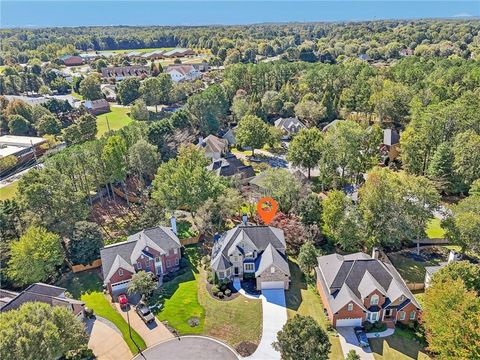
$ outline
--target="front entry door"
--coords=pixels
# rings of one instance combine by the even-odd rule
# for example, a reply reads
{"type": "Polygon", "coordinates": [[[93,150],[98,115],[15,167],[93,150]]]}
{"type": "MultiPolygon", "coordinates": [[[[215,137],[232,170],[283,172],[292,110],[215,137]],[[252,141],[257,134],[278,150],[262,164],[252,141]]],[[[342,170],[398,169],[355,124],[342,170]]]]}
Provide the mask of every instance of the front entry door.
{"type": "Polygon", "coordinates": [[[237,276],[239,275],[239,268],[238,267],[234,267],[234,275],[237,276]]]}

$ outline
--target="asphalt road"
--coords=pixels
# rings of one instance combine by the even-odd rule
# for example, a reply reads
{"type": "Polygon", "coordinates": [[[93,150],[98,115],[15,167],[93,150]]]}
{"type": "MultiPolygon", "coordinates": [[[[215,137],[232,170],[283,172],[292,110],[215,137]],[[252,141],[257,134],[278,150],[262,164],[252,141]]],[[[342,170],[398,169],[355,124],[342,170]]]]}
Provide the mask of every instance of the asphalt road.
{"type": "MultiPolygon", "coordinates": [[[[166,341],[151,347],[144,351],[143,354],[147,360],[193,360],[238,360],[237,356],[230,348],[219,342],[209,338],[193,336],[188,336],[166,341]]],[[[136,360],[144,360],[140,354],[133,359],[136,360]]]]}

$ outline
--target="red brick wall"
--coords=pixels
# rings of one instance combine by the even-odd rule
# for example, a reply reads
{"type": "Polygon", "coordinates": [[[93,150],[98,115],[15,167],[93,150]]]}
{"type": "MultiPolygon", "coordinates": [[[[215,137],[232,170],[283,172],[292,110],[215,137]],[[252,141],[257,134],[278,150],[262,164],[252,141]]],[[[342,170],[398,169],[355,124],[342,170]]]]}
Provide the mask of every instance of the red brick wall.
{"type": "Polygon", "coordinates": [[[109,290],[111,293],[111,284],[114,283],[115,283],[128,280],[132,278],[133,273],[127,270],[119,268],[112,276],[108,284],[109,290]],[[123,270],[123,275],[119,275],[119,270],[123,270]]]}
{"type": "Polygon", "coordinates": [[[348,304],[346,305],[342,308],[335,314],[334,313],[334,318],[333,325],[336,326],[336,320],[341,319],[358,318],[362,318],[362,323],[365,319],[365,314],[363,311],[357,304],[353,303],[353,309],[350,311],[348,311],[348,304]]]}
{"type": "Polygon", "coordinates": [[[418,319],[419,312],[416,308],[412,303],[410,303],[407,305],[399,311],[397,311],[397,321],[404,324],[408,324],[408,323],[417,321],[418,319]],[[413,312],[411,311],[415,311],[415,318],[414,320],[410,320],[410,312],[413,312]],[[400,320],[400,315],[401,311],[405,312],[405,318],[404,320],[400,320]]]}
{"type": "MultiPolygon", "coordinates": [[[[144,255],[142,260],[142,254],[136,261],[136,263],[140,263],[142,267],[142,270],[147,270],[147,263],[148,265],[149,271],[154,272],[155,272],[155,259],[152,259],[144,255]]],[[[161,254],[157,251],[149,248],[148,252],[152,254],[154,258],[160,255],[161,254]]],[[[133,264],[136,270],[140,272],[140,269],[138,269],[136,264],[133,264]]]]}
{"type": "Polygon", "coordinates": [[[328,317],[331,322],[333,322],[333,314],[330,308],[329,304],[327,300],[329,294],[325,294],[325,293],[319,279],[317,277],[317,289],[321,298],[324,307],[327,311],[328,317]]]}
{"type": "Polygon", "coordinates": [[[373,305],[370,304],[371,298],[374,295],[378,295],[379,297],[379,301],[377,306],[381,307],[385,302],[385,298],[378,290],[374,290],[373,292],[366,297],[364,299],[364,305],[368,310],[368,308],[373,305]]]}
{"type": "Polygon", "coordinates": [[[179,247],[177,250],[177,254],[174,254],[174,252],[172,248],[167,255],[162,256],[163,266],[164,272],[168,272],[172,271],[179,266],[179,263],[181,255],[181,250],[179,247]],[[167,260],[169,260],[169,262],[170,266],[167,266],[167,260]],[[178,264],[176,264],[176,259],[178,259],[178,264]]]}

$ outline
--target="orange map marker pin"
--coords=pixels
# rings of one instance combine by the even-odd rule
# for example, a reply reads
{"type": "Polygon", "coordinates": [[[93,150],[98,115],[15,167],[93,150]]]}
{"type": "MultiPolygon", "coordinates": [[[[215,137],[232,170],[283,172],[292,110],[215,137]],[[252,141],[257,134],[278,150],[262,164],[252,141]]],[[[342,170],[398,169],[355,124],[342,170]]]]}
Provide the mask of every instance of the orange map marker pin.
{"type": "Polygon", "coordinates": [[[260,217],[267,226],[272,220],[276,214],[278,208],[278,204],[275,200],[270,197],[264,197],[259,200],[257,204],[257,212],[260,217]]]}

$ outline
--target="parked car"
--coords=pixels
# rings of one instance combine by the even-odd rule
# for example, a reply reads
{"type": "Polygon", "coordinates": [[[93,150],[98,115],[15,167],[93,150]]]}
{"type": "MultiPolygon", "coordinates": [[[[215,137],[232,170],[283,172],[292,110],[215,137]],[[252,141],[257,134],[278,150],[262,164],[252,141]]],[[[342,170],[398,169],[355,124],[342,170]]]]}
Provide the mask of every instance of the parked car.
{"type": "Polygon", "coordinates": [[[141,303],[140,303],[136,306],[135,310],[142,320],[147,324],[156,320],[154,316],[151,312],[149,308],[145,304],[141,303]]]}
{"type": "Polygon", "coordinates": [[[126,295],[126,294],[123,293],[118,296],[118,300],[121,307],[122,308],[124,308],[128,306],[128,299],[126,295]]]}
{"type": "Polygon", "coordinates": [[[355,333],[361,347],[369,347],[369,344],[368,339],[364,330],[362,327],[355,327],[355,333]]]}

